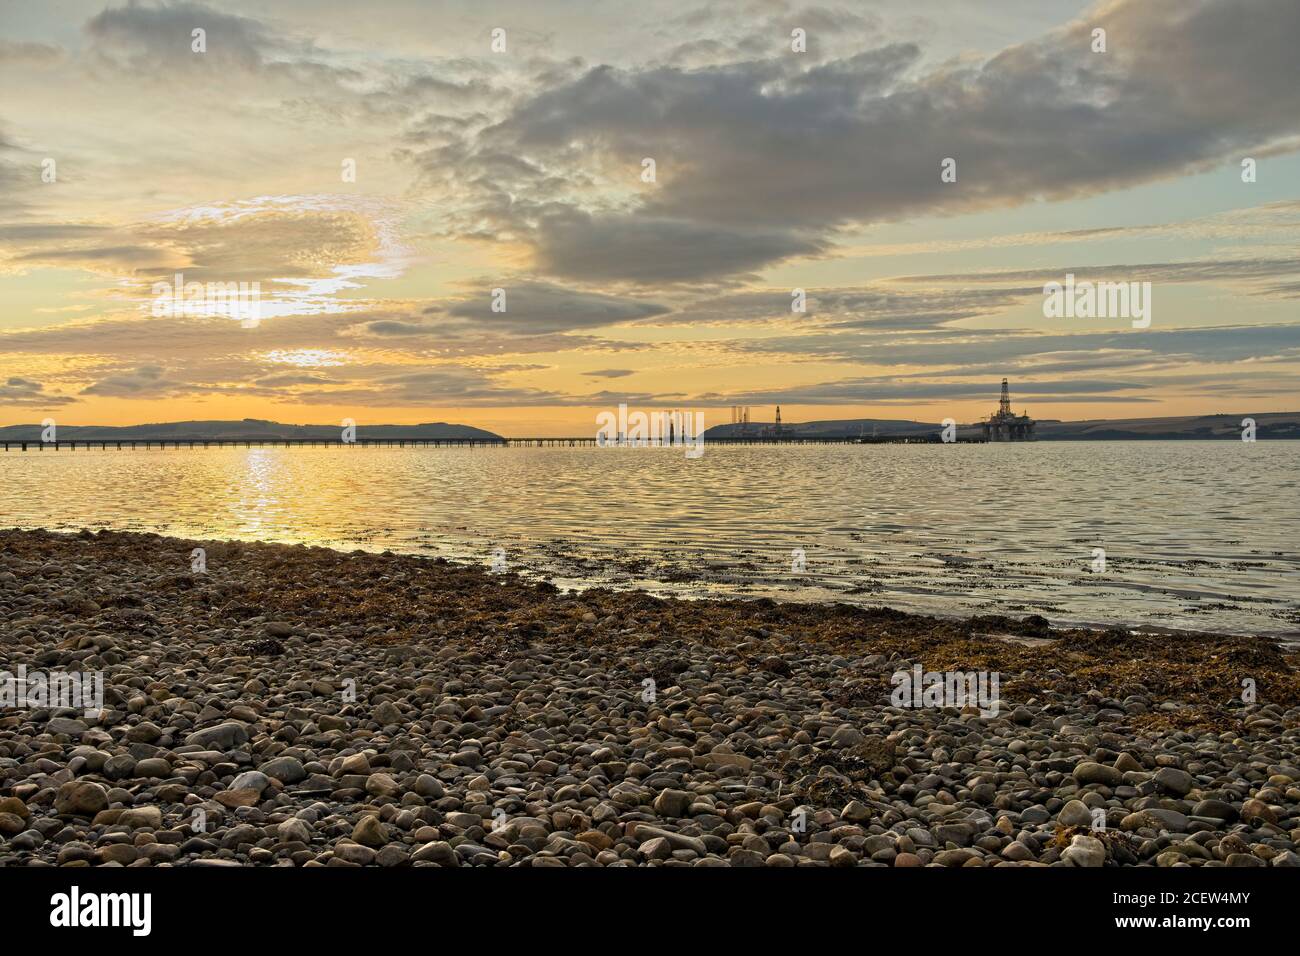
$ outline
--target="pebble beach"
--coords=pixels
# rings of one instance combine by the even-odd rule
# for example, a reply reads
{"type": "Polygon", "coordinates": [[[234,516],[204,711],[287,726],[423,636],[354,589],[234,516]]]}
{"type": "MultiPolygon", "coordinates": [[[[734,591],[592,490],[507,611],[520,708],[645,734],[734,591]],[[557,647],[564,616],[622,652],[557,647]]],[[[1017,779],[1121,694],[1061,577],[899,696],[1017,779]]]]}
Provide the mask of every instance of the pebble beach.
{"type": "Polygon", "coordinates": [[[1040,617],[937,618],[880,608],[733,600],[689,601],[607,590],[573,592],[439,559],[283,545],[181,540],[146,533],[0,531],[0,670],[101,675],[102,707],[0,706],[0,866],[250,866],[1239,867],[1300,866],[1300,675],[1295,654],[1262,637],[1060,629],[1040,617]],[[997,708],[895,705],[893,676],[919,667],[928,672],[997,672],[997,708]]]}

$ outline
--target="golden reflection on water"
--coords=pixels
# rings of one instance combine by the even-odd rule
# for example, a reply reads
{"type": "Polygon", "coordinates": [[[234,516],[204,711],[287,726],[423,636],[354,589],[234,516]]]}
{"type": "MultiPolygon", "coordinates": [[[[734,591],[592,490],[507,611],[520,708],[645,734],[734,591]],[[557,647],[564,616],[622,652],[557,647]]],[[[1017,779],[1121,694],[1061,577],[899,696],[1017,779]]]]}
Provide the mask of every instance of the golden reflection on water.
{"type": "Polygon", "coordinates": [[[976,446],[708,447],[703,458],[688,461],[673,449],[243,448],[8,453],[0,457],[0,525],[62,529],[109,527],[201,538],[295,542],[348,549],[393,550],[487,563],[496,547],[505,548],[510,566],[574,585],[599,583],[690,595],[717,593],[839,600],[959,613],[1042,613],[1050,619],[1268,632],[1297,632],[1300,574],[1293,543],[1300,535],[1300,443],[1134,442],[976,446]],[[1106,576],[1088,572],[1094,546],[1107,549],[1106,576]],[[789,555],[796,546],[807,552],[807,574],[792,574],[789,555]]]}
{"type": "Polygon", "coordinates": [[[240,496],[237,511],[246,517],[240,530],[241,534],[256,535],[266,527],[271,511],[280,509],[272,507],[274,480],[274,453],[266,449],[258,448],[244,451],[244,468],[239,480],[240,496]]]}

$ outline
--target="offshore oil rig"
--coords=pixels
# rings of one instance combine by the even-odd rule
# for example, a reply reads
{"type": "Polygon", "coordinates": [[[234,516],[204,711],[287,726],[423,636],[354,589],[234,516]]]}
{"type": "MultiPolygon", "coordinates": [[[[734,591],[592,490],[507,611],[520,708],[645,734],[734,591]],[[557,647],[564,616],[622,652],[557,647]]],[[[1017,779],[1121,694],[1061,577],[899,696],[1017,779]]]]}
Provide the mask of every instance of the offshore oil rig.
{"type": "Polygon", "coordinates": [[[782,431],[782,418],[780,406],[778,404],[775,411],[775,423],[771,425],[755,425],[751,430],[750,413],[750,406],[731,406],[731,424],[739,426],[734,437],[746,438],[781,439],[788,436],[782,431]]]}
{"type": "Polygon", "coordinates": [[[1008,380],[1004,377],[1001,384],[1001,395],[998,411],[980,423],[984,440],[996,442],[1015,441],[1035,441],[1034,431],[1035,423],[1028,415],[1015,415],[1011,409],[1008,380]]]}

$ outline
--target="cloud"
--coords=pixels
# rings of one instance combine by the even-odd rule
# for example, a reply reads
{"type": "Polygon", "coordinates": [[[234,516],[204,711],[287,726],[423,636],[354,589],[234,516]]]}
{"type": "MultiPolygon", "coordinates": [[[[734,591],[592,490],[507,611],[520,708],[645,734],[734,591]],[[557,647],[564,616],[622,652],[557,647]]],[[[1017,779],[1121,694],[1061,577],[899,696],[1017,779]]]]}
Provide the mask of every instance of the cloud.
{"type": "Polygon", "coordinates": [[[1255,325],[1161,330],[1157,329],[1060,333],[1002,330],[951,330],[881,340],[856,334],[767,338],[736,344],[737,351],[802,355],[827,361],[856,362],[873,365],[958,369],[970,366],[993,366],[1032,360],[1065,352],[1104,352],[1122,360],[1125,355],[1141,355],[1158,364],[1216,363],[1274,359],[1286,355],[1300,360],[1300,325],[1255,325]]]}
{"type": "Polygon", "coordinates": [[[720,225],[681,218],[645,216],[619,213],[589,213],[581,210],[557,208],[540,217],[535,235],[538,268],[546,273],[592,281],[622,280],[645,284],[687,282],[750,272],[778,260],[794,256],[818,254],[827,248],[826,242],[816,237],[785,229],[720,225]]]}
{"type": "Polygon", "coordinates": [[[481,354],[495,354],[506,348],[512,351],[568,350],[580,345],[636,349],[638,344],[606,343],[576,333],[641,321],[668,314],[671,306],[651,301],[564,286],[528,278],[515,277],[480,281],[475,293],[429,301],[416,316],[396,315],[360,322],[344,332],[344,336],[403,345],[455,350],[463,354],[479,349],[481,354]],[[494,300],[503,304],[505,311],[493,311],[494,300]]]}
{"type": "Polygon", "coordinates": [[[431,321],[411,320],[410,310],[397,301],[391,308],[339,313],[288,315],[261,322],[255,329],[225,318],[190,316],[157,317],[119,314],[43,327],[0,332],[0,355],[66,356],[74,367],[95,356],[111,360],[115,365],[168,364],[183,361],[190,363],[222,356],[240,356],[275,350],[294,351],[339,347],[356,353],[354,361],[366,361],[366,349],[410,358],[499,356],[574,351],[633,352],[649,348],[646,343],[613,341],[576,333],[526,334],[482,328],[470,319],[446,320],[447,332],[431,321]],[[411,334],[395,335],[372,331],[395,324],[413,325],[411,334]]]}
{"type": "Polygon", "coordinates": [[[164,369],[158,366],[142,366],[130,371],[109,375],[97,382],[83,389],[81,394],[120,398],[158,398],[190,391],[190,387],[168,379],[164,369]]]}
{"type": "Polygon", "coordinates": [[[266,196],[235,202],[213,202],[164,213],[145,220],[115,225],[48,221],[40,223],[0,223],[0,263],[18,271],[33,267],[76,268],[113,280],[102,294],[118,300],[131,300],[144,311],[153,308],[156,283],[172,287],[179,272],[182,283],[247,284],[238,293],[257,304],[263,317],[360,309],[364,303],[338,294],[362,286],[366,280],[398,275],[408,252],[398,239],[385,202],[343,195],[266,196]]]}
{"type": "Polygon", "coordinates": [[[279,389],[300,386],[329,385],[335,384],[333,380],[324,375],[308,373],[291,373],[287,372],[269,375],[255,379],[253,384],[264,389],[279,389]]]}
{"type": "Polygon", "coordinates": [[[0,39],[0,66],[16,65],[26,67],[32,66],[39,67],[51,65],[59,61],[64,56],[64,51],[56,45],[24,41],[13,41],[0,39]]]}
{"type": "MultiPolygon", "coordinates": [[[[1043,294],[1040,283],[1061,282],[1067,274],[1073,274],[1077,280],[1148,281],[1155,283],[1252,282],[1300,275],[1300,260],[1293,256],[1275,258],[1244,253],[1237,258],[1196,260],[1181,262],[1120,263],[1098,266],[1086,265],[1061,267],[1052,269],[1021,270],[900,277],[897,281],[939,284],[959,284],[965,286],[996,283],[1034,283],[1034,286],[1014,291],[1016,295],[1043,294]]],[[[1260,291],[1287,297],[1287,285],[1267,285],[1260,291]]]]}
{"type": "Polygon", "coordinates": [[[132,70],[153,73],[183,69],[203,69],[225,71],[232,68],[254,71],[262,68],[279,47],[279,42],[264,25],[253,19],[219,12],[201,4],[169,3],[157,6],[132,5],[105,9],[85,24],[85,30],[97,54],[110,62],[132,70]],[[207,53],[197,53],[192,50],[192,34],[195,29],[205,30],[207,53]]]}
{"type": "Polygon", "coordinates": [[[1280,200],[1247,207],[1231,209],[1181,221],[1153,224],[1100,227],[1055,231],[980,236],[957,239],[938,239],[914,242],[867,244],[836,248],[839,255],[858,257],[904,255],[1007,248],[1019,246],[1040,247],[1047,245],[1149,239],[1177,238],[1259,243],[1271,240],[1293,244],[1300,239],[1300,200],[1280,200]]]}
{"type": "MultiPolygon", "coordinates": [[[[820,384],[747,392],[727,397],[728,402],[761,405],[766,404],[809,405],[898,404],[903,405],[930,404],[987,399],[994,405],[1000,388],[999,380],[950,382],[942,381],[918,381],[908,378],[867,376],[847,378],[820,384]]],[[[1061,378],[1047,381],[1023,381],[1016,378],[1015,391],[1016,396],[1036,397],[1045,402],[1121,403],[1155,401],[1138,393],[1152,389],[1152,383],[1114,380],[1061,378]]]]}
{"type": "Polygon", "coordinates": [[[101,235],[109,231],[107,226],[92,224],[44,222],[46,223],[0,223],[0,243],[27,243],[57,240],[79,239],[101,235]]]}
{"type": "Polygon", "coordinates": [[[653,59],[659,63],[688,69],[730,63],[742,63],[788,52],[792,25],[797,24],[806,31],[807,59],[820,62],[856,53],[862,38],[886,36],[890,25],[875,13],[841,7],[820,5],[797,7],[785,2],[776,3],[730,2],[717,1],[665,18],[659,32],[673,40],[673,47],[653,59]]]}
{"type": "Polygon", "coordinates": [[[0,386],[0,405],[35,407],[49,407],[65,405],[77,401],[74,397],[44,393],[43,383],[21,377],[13,376],[4,381],[0,386]]]}
{"type": "MultiPolygon", "coordinates": [[[[669,307],[657,303],[566,287],[534,280],[503,281],[499,285],[484,287],[478,295],[430,307],[425,313],[436,315],[440,313],[455,320],[464,320],[476,327],[497,332],[532,334],[556,333],[618,325],[668,313],[669,307]],[[504,290],[504,311],[493,311],[494,287],[504,290]]],[[[445,330],[454,329],[457,324],[437,323],[445,330]]]]}
{"type": "Polygon", "coordinates": [[[583,376],[603,378],[621,378],[636,374],[636,370],[630,369],[603,369],[583,372],[583,376]]]}
{"type": "Polygon", "coordinates": [[[185,268],[186,281],[272,281],[279,279],[325,278],[338,274],[339,268],[354,267],[383,257],[385,217],[380,205],[346,196],[305,195],[266,197],[234,203],[215,203],[184,209],[135,226],[133,231],[163,246],[180,249],[190,262],[185,268]]]}
{"type": "MultiPolygon", "coordinates": [[[[364,97],[374,86],[365,63],[349,52],[330,52],[286,28],[280,19],[273,24],[189,2],[165,2],[147,5],[133,2],[126,6],[106,8],[83,25],[87,43],[82,65],[93,81],[119,84],[136,95],[153,95],[162,90],[184,89],[188,111],[213,117],[212,128],[220,128],[219,116],[237,102],[237,122],[248,123],[251,118],[304,128],[307,122],[337,122],[340,116],[376,116],[365,108],[364,97]],[[195,51],[195,30],[203,30],[203,49],[195,51]]],[[[188,127],[183,117],[178,124],[188,127]]]]}
{"type": "Polygon", "coordinates": [[[107,265],[116,271],[129,274],[144,270],[162,269],[167,267],[164,254],[157,249],[143,246],[116,245],[112,246],[86,246],[69,249],[50,249],[17,255],[11,260],[18,263],[62,266],[75,265],[91,268],[107,265]]]}
{"type": "Polygon", "coordinates": [[[222,318],[182,316],[156,318],[121,314],[47,327],[0,332],[0,354],[99,356],[139,360],[140,356],[202,357],[245,351],[254,348],[304,349],[318,347],[322,341],[331,339],[338,329],[358,320],[344,315],[308,316],[291,316],[264,323],[253,329],[242,328],[240,323],[222,318]]]}
{"type": "Polygon", "coordinates": [[[366,336],[379,338],[392,337],[417,336],[428,336],[436,333],[436,328],[430,324],[421,322],[415,322],[397,319],[388,319],[364,323],[357,328],[366,336]]]}
{"type": "Polygon", "coordinates": [[[497,383],[489,371],[453,366],[442,366],[435,368],[383,374],[339,388],[319,389],[300,395],[299,400],[308,404],[348,405],[389,407],[445,404],[460,405],[523,405],[553,402],[561,396],[547,391],[528,388],[514,388],[497,383]]]}
{"type": "Polygon", "coordinates": [[[653,320],[655,325],[750,324],[769,322],[791,322],[820,332],[842,330],[921,330],[940,327],[969,318],[997,314],[1029,294],[1041,294],[1041,287],[994,289],[966,288],[958,290],[901,288],[884,284],[854,288],[805,288],[804,312],[794,313],[792,290],[752,290],[694,301],[667,316],[653,320]]]}
{"type": "Polygon", "coordinates": [[[796,256],[817,255],[843,229],[920,215],[951,214],[1096,194],[1204,169],[1300,133],[1300,73],[1291,38],[1300,34],[1300,7],[1290,0],[1114,0],[1077,22],[977,62],[958,60],[916,75],[917,47],[896,43],[804,68],[796,55],[693,68],[600,66],[518,102],[505,119],[455,145],[415,155],[426,168],[448,169],[479,207],[474,221],[527,239],[543,272],[583,279],[655,283],[735,276],[796,256]],[[636,179],[642,157],[656,158],[659,181],[644,190],[636,179]],[[1109,53],[1092,53],[1090,33],[1099,23],[1109,31],[1109,53]],[[940,162],[949,156],[957,162],[957,182],[941,182],[940,162]],[[574,188],[583,179],[599,185],[594,191],[574,188]]]}
{"type": "Polygon", "coordinates": [[[31,189],[31,185],[38,174],[33,168],[24,169],[18,160],[3,154],[20,154],[24,152],[6,133],[3,123],[0,123],[0,197],[3,201],[6,215],[15,216],[25,213],[29,207],[27,202],[19,199],[19,195],[31,189]]]}

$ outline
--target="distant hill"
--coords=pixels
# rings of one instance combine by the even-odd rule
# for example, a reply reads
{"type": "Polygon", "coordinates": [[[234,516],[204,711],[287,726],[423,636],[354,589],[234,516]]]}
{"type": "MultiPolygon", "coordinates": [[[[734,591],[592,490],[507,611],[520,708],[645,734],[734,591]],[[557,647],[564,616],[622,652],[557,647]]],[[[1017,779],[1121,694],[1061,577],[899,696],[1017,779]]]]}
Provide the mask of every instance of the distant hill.
{"type": "MultiPolygon", "coordinates": [[[[1065,422],[1053,420],[1039,420],[1036,427],[1037,440],[1185,440],[1208,439],[1241,440],[1243,418],[1253,418],[1256,424],[1256,439],[1300,439],[1300,412],[1282,412],[1200,416],[1065,422]]],[[[856,438],[935,434],[943,427],[938,423],[883,419],[851,419],[782,424],[782,434],[791,437],[856,438]]],[[[773,427],[772,423],[752,422],[747,425],[725,424],[706,429],[705,440],[765,434],[773,427]]],[[[978,435],[978,422],[959,425],[958,434],[963,437],[978,435]]]]}
{"type": "MultiPolygon", "coordinates": [[[[836,438],[849,437],[871,437],[874,433],[878,436],[917,435],[938,432],[942,427],[941,423],[929,423],[904,420],[876,419],[852,419],[848,420],[830,420],[782,424],[782,434],[788,436],[836,438]]],[[[771,423],[751,422],[747,424],[726,424],[714,426],[705,431],[705,440],[759,434],[773,427],[771,423]]]]}
{"type": "Polygon", "coordinates": [[[1300,439],[1300,412],[1286,413],[1265,413],[1113,420],[1089,420],[1074,422],[1045,422],[1038,425],[1036,431],[1039,440],[1161,440],[1214,439],[1241,440],[1243,419],[1250,418],[1256,422],[1256,439],[1300,439]]]}
{"type": "MultiPolygon", "coordinates": [[[[340,425],[293,425],[255,419],[244,419],[239,421],[193,421],[146,424],[126,426],[57,425],[58,440],[225,440],[230,441],[304,439],[340,439],[340,425]]],[[[373,439],[463,439],[500,440],[500,435],[470,426],[444,423],[426,423],[413,425],[357,425],[355,437],[373,439]]],[[[0,440],[39,441],[42,426],[25,424],[0,427],[0,440]]]]}

